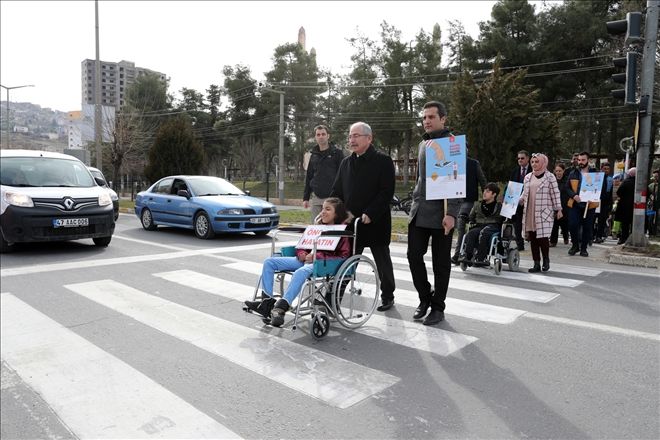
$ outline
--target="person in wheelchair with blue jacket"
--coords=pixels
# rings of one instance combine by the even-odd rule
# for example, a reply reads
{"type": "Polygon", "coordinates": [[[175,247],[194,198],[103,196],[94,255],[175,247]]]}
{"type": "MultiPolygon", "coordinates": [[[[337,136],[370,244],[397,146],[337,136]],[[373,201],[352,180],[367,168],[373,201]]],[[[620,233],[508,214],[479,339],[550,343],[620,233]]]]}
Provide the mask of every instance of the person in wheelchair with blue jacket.
{"type": "MultiPolygon", "coordinates": [[[[313,256],[307,249],[296,249],[296,257],[287,257],[273,256],[266,259],[263,264],[262,271],[262,301],[245,301],[248,310],[259,314],[265,318],[270,318],[271,326],[280,327],[284,322],[284,315],[299,294],[306,280],[312,275],[314,270],[313,256]],[[273,296],[274,275],[277,271],[295,271],[282,298],[276,300],[273,296]]],[[[325,200],[321,210],[319,223],[328,225],[341,224],[349,217],[342,200],[333,197],[325,200]]],[[[334,251],[317,251],[316,260],[327,259],[344,259],[351,256],[351,244],[349,238],[342,237],[334,251]]]]}
{"type": "Polygon", "coordinates": [[[471,226],[464,239],[464,243],[462,261],[477,267],[485,267],[489,265],[488,256],[492,236],[500,231],[503,218],[500,214],[502,204],[496,201],[501,188],[495,183],[491,182],[485,186],[482,197],[482,200],[474,205],[469,215],[469,221],[471,226]],[[474,253],[475,249],[477,247],[476,259],[474,253]]]}

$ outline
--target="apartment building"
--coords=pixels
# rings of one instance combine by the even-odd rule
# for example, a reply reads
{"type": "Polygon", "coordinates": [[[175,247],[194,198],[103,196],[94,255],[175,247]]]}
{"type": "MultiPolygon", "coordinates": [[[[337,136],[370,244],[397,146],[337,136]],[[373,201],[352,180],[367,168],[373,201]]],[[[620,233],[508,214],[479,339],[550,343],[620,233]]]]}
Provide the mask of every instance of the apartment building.
{"type": "MultiPolygon", "coordinates": [[[[153,74],[158,76],[164,83],[167,79],[165,74],[148,69],[135,66],[134,62],[123,60],[117,63],[101,61],[101,105],[114,107],[118,109],[124,105],[125,93],[128,86],[134,82],[139,76],[147,74],[153,74]]],[[[93,105],[95,102],[95,60],[85,59],[81,64],[82,104],[89,104],[93,105]]]]}

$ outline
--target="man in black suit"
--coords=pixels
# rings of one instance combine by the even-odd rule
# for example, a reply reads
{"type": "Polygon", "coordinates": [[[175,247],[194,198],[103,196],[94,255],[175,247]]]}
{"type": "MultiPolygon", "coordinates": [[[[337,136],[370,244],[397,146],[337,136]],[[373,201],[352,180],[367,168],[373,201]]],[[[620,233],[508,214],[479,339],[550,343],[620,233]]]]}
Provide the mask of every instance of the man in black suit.
{"type": "MultiPolygon", "coordinates": [[[[517,154],[517,159],[518,165],[512,172],[510,179],[512,181],[523,183],[525,175],[531,172],[531,167],[529,164],[529,152],[525,150],[520,150],[517,154]]],[[[522,225],[523,209],[522,205],[518,205],[516,212],[512,219],[514,224],[514,228],[516,236],[517,247],[520,251],[524,251],[524,237],[522,237],[522,225]]]]}

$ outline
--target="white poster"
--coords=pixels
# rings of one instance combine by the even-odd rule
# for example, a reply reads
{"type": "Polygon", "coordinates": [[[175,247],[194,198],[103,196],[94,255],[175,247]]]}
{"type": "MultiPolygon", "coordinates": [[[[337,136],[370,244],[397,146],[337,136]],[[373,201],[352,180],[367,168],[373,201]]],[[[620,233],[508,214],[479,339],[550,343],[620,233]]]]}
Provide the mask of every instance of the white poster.
{"type": "Polygon", "coordinates": [[[597,172],[593,173],[587,173],[582,175],[579,197],[581,202],[599,202],[604,178],[604,172],[597,172]]]}
{"type": "Polygon", "coordinates": [[[465,135],[426,140],[422,142],[426,153],[426,199],[430,200],[464,198],[466,191],[466,140],[465,135]]]}
{"type": "Polygon", "coordinates": [[[500,213],[503,217],[510,218],[515,215],[520,197],[523,191],[523,183],[513,181],[509,181],[506,190],[503,200],[502,208],[500,213]]]}
{"type": "Polygon", "coordinates": [[[329,230],[345,230],[347,226],[346,224],[342,224],[338,225],[311,225],[306,228],[302,236],[296,246],[297,249],[313,249],[314,239],[317,239],[317,250],[334,251],[342,237],[321,237],[321,232],[329,230]]]}

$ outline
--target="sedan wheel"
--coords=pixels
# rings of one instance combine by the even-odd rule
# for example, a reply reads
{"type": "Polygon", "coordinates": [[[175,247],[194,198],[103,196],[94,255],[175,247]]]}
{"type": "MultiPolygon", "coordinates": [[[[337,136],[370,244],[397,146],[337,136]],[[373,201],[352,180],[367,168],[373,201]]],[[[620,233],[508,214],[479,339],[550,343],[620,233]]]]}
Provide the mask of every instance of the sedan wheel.
{"type": "Polygon", "coordinates": [[[210,220],[207,214],[203,212],[201,212],[196,215],[194,222],[194,228],[195,234],[198,238],[203,239],[209,239],[215,236],[210,220]]]}
{"type": "Polygon", "coordinates": [[[147,230],[152,231],[156,229],[156,225],[154,224],[152,214],[150,210],[146,208],[145,207],[142,211],[141,216],[141,222],[144,229],[147,230]]]}

